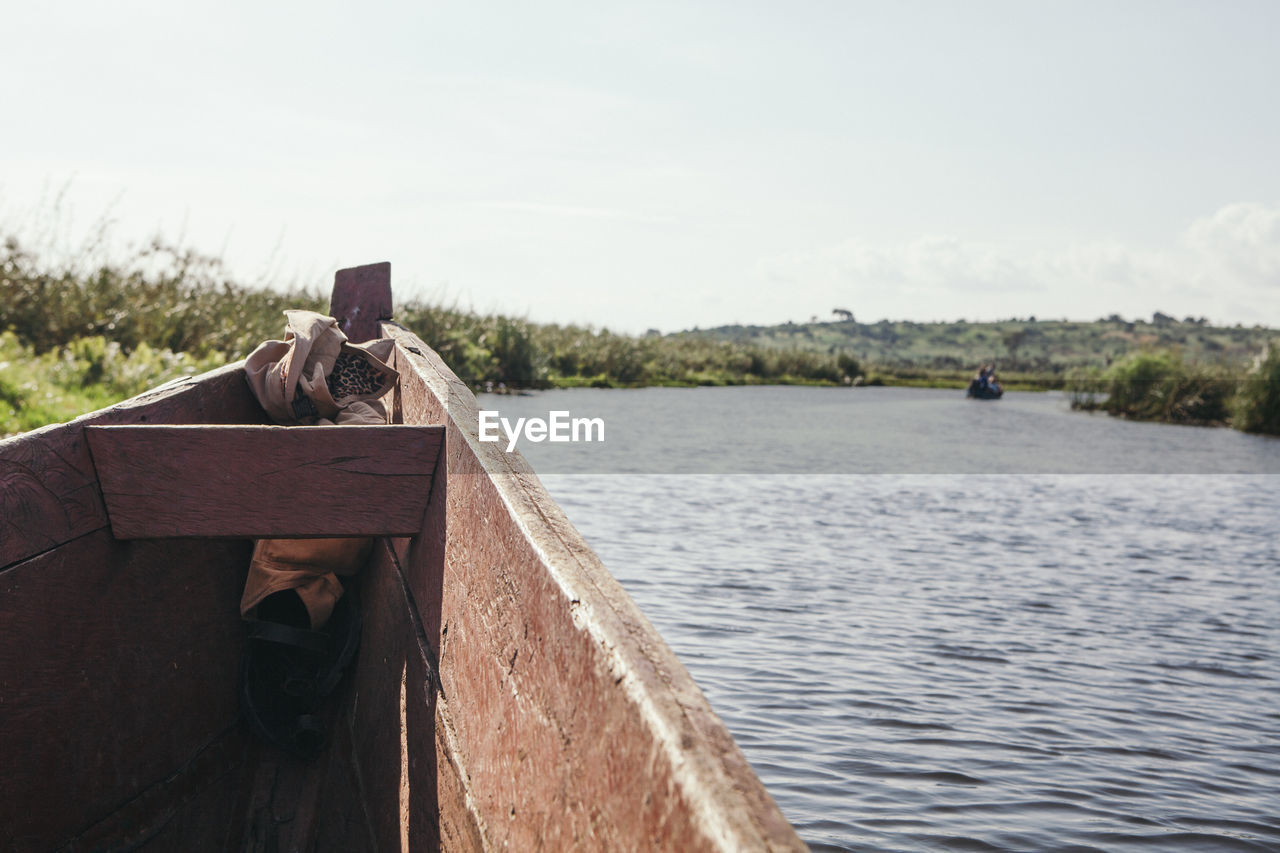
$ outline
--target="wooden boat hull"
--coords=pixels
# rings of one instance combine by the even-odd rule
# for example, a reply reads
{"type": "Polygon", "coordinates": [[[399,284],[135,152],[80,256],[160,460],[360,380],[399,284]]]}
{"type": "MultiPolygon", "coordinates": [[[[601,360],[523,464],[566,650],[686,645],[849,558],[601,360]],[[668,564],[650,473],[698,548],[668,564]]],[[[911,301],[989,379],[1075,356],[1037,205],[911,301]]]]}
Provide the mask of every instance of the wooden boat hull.
{"type": "Polygon", "coordinates": [[[420,339],[388,323],[401,378],[392,401],[396,423],[441,425],[445,435],[418,533],[380,538],[361,579],[365,630],[356,666],[329,704],[330,745],[316,762],[302,763],[254,740],[238,720],[235,681],[243,634],[237,607],[251,544],[243,538],[116,538],[85,435],[88,425],[262,423],[264,418],[235,365],[72,422],[0,443],[0,755],[0,848],[18,850],[147,849],[164,850],[804,849],[689,675],[555,504],[520,455],[477,440],[475,397],[420,339]]]}

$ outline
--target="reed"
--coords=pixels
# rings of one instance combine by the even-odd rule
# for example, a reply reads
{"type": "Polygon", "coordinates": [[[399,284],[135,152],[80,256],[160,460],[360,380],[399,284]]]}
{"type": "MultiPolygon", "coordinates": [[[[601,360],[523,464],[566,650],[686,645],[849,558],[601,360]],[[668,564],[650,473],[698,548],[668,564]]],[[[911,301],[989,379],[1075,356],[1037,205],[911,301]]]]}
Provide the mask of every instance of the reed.
{"type": "Polygon", "coordinates": [[[1257,359],[1242,381],[1233,403],[1233,425],[1245,431],[1275,435],[1280,435],[1280,348],[1273,341],[1257,359]]]}
{"type": "Polygon", "coordinates": [[[228,361],[241,356],[262,340],[280,336],[282,311],[291,307],[324,310],[325,302],[318,295],[298,289],[281,292],[247,287],[230,280],[218,259],[156,241],[122,261],[88,267],[74,262],[55,266],[9,237],[0,249],[0,330],[9,330],[38,354],[66,346],[76,339],[98,336],[114,341],[128,354],[144,344],[155,349],[189,353],[200,358],[218,354],[228,361]]]}

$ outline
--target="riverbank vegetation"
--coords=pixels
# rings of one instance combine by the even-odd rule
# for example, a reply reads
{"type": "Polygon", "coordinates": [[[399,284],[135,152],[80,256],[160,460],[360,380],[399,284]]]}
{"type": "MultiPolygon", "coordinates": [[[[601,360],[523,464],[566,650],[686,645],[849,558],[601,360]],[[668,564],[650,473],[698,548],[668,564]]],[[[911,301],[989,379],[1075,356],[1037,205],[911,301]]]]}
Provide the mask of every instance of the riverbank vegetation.
{"type": "Polygon", "coordinates": [[[1248,432],[1280,434],[1280,349],[1269,345],[1247,370],[1233,369],[1221,364],[1206,364],[1189,361],[1174,350],[1151,350],[1132,353],[1118,360],[1104,370],[1085,368],[1073,370],[1066,381],[1073,408],[1093,411],[1098,410],[1126,418],[1198,425],[1231,425],[1248,432]]]}
{"type": "Polygon", "coordinates": [[[637,337],[589,327],[540,324],[504,316],[481,315],[452,308],[411,303],[397,307],[397,320],[423,338],[463,380],[478,388],[606,387],[675,386],[754,384],[853,384],[862,374],[862,365],[848,354],[779,349],[750,345],[728,345],[690,338],[671,338],[654,335],[637,337]]]}
{"type": "Polygon", "coordinates": [[[1244,431],[1280,435],[1280,345],[1272,344],[1254,362],[1238,390],[1233,402],[1233,424],[1244,431]]]}
{"type": "Polygon", "coordinates": [[[1223,424],[1228,420],[1237,383],[1223,367],[1188,363],[1170,350],[1137,352],[1122,358],[1103,371],[1092,367],[1075,371],[1069,376],[1068,384],[1073,408],[1105,411],[1111,414],[1135,419],[1206,425],[1223,424]]]}
{"type": "MultiPolygon", "coordinates": [[[[1007,389],[1069,388],[1079,404],[1127,416],[1195,423],[1232,423],[1254,431],[1277,432],[1280,373],[1274,348],[1242,379],[1247,361],[1262,351],[1271,329],[1211,326],[1202,319],[1175,320],[1157,313],[1149,323],[1111,318],[1087,324],[1027,319],[993,323],[857,323],[845,312],[834,322],[755,327],[736,326],[636,336],[583,326],[548,324],[412,300],[397,304],[396,319],[431,344],[459,377],[477,389],[759,384],[888,385],[964,388],[978,363],[995,362],[1007,389]]],[[[155,242],[123,262],[51,264],[10,237],[0,249],[0,436],[67,419],[182,375],[193,374],[245,356],[258,342],[281,336],[286,307],[327,311],[327,297],[317,290],[252,287],[232,280],[216,259],[155,242]]]]}
{"type": "MultiPolygon", "coordinates": [[[[193,374],[243,357],[262,341],[282,336],[285,308],[327,311],[327,296],[301,288],[281,290],[245,286],[228,277],[218,260],[159,243],[149,245],[122,263],[52,265],[11,238],[0,247],[0,436],[16,433],[100,407],[181,375],[193,374]]],[[[615,333],[606,329],[533,323],[528,320],[411,300],[396,306],[396,320],[428,341],[459,376],[478,390],[562,387],[635,387],[649,385],[801,384],[853,384],[862,374],[862,366],[847,354],[615,333]]]]}
{"type": "Polygon", "coordinates": [[[187,353],[155,348],[144,342],[129,351],[116,342],[97,335],[73,339],[64,346],[38,353],[11,331],[0,332],[0,437],[71,419],[86,412],[112,404],[173,379],[206,371],[227,362],[219,355],[197,356],[187,353]]]}

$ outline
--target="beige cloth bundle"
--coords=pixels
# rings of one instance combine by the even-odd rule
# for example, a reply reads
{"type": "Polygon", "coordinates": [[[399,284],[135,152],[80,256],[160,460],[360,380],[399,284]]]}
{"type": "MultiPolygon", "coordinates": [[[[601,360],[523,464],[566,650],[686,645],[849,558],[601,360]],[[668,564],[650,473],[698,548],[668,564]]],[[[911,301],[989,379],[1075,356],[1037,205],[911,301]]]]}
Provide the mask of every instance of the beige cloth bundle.
{"type": "Polygon", "coordinates": [[[386,364],[394,348],[394,341],[383,339],[357,345],[349,343],[335,319],[311,311],[291,310],[285,312],[287,323],[285,341],[265,341],[246,360],[246,377],[257,399],[274,421],[283,425],[303,424],[386,423],[386,412],[379,399],[396,384],[398,373],[386,364]]]}
{"type": "MultiPolygon", "coordinates": [[[[311,311],[286,310],[287,326],[285,341],[265,341],[246,359],[246,379],[259,402],[278,425],[384,424],[389,419],[382,398],[395,384],[399,374],[387,364],[395,343],[386,339],[351,345],[335,319],[311,311]]],[[[306,606],[313,628],[324,625],[343,591],[337,575],[352,575],[364,564],[373,540],[362,537],[306,540],[290,539],[259,540],[256,544],[241,604],[241,614],[249,618],[261,600],[274,593],[293,588],[306,606]]]]}

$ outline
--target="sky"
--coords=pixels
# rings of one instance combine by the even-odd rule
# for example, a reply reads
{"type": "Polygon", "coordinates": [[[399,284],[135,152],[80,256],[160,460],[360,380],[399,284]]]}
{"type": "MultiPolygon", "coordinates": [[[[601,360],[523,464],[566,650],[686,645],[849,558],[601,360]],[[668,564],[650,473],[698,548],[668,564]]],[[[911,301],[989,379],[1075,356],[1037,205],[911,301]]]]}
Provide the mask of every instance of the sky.
{"type": "Polygon", "coordinates": [[[828,318],[837,306],[862,319],[930,320],[1175,315],[1280,327],[1280,62],[1280,2],[1247,0],[760,2],[323,3],[27,2],[6,10],[0,66],[0,229],[50,253],[74,253],[105,222],[113,252],[160,235],[222,259],[238,279],[326,288],[338,267],[389,260],[397,296],[631,332],[828,318]]]}

